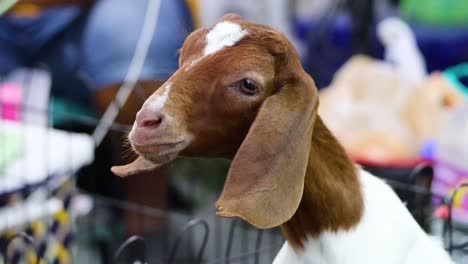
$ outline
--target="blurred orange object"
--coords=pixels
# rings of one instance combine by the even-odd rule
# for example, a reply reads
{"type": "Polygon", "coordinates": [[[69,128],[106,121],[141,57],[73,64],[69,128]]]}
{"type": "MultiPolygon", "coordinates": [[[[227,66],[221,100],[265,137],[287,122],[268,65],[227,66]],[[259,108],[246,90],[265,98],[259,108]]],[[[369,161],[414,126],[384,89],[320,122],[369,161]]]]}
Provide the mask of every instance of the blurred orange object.
{"type": "Polygon", "coordinates": [[[432,74],[421,83],[410,82],[400,77],[391,64],[364,56],[360,55],[352,57],[335,75],[334,79],[329,87],[321,91],[319,113],[327,125],[344,146],[351,156],[374,163],[400,163],[405,160],[411,161],[419,159],[420,148],[426,141],[435,137],[451,109],[463,104],[463,95],[457,90],[439,73],[432,74]]]}
{"type": "Polygon", "coordinates": [[[39,4],[29,3],[20,2],[16,4],[9,10],[9,13],[15,15],[15,16],[28,17],[33,17],[37,16],[42,13],[42,8],[39,4]]]}

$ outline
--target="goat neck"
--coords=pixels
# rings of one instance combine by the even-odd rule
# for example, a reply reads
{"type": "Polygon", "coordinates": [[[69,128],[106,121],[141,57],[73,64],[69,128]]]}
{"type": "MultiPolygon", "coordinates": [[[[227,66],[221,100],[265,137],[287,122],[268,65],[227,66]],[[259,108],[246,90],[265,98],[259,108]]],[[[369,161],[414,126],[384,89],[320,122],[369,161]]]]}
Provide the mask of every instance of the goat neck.
{"type": "Polygon", "coordinates": [[[305,178],[303,196],[299,206],[296,212],[290,220],[280,226],[285,237],[292,246],[297,249],[303,248],[305,241],[310,237],[318,236],[324,231],[331,231],[348,230],[357,224],[362,216],[364,204],[360,185],[357,174],[358,168],[353,164],[343,148],[334,137],[322,121],[320,117],[317,117],[314,127],[308,165],[305,178]]]}

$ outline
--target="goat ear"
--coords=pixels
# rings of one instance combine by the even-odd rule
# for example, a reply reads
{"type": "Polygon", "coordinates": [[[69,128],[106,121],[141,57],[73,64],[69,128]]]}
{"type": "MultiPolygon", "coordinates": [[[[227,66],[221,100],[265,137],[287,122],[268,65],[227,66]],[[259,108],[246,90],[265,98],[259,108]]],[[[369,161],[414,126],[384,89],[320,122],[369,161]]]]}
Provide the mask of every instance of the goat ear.
{"type": "Polygon", "coordinates": [[[145,172],[153,171],[154,170],[161,166],[160,164],[156,164],[149,161],[139,156],[135,161],[126,165],[120,166],[113,166],[111,169],[112,172],[118,176],[123,177],[125,177],[145,172]]]}
{"type": "Polygon", "coordinates": [[[277,93],[271,96],[264,101],[247,135],[233,159],[223,191],[216,205],[218,210],[217,215],[227,217],[239,217],[259,228],[269,228],[278,226],[290,219],[297,210],[303,194],[304,180],[308,162],[312,136],[313,125],[315,121],[317,106],[317,91],[311,78],[302,71],[303,78],[291,83],[282,86],[277,93]]]}
{"type": "Polygon", "coordinates": [[[233,13],[227,13],[229,14],[225,14],[220,20],[221,21],[233,21],[231,22],[241,21],[242,19],[242,18],[239,14],[233,13]]]}

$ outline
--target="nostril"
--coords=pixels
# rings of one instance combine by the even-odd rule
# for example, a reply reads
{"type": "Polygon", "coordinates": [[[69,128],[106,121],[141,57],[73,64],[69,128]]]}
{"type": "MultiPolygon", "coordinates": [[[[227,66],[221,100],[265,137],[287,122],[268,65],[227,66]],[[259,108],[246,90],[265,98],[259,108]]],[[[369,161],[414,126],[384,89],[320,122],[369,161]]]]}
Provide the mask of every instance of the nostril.
{"type": "Polygon", "coordinates": [[[136,119],[136,123],[137,127],[142,128],[156,128],[160,126],[163,121],[164,116],[162,115],[164,114],[156,113],[151,113],[146,111],[142,111],[137,114],[136,119]]]}
{"type": "Polygon", "coordinates": [[[160,117],[157,118],[149,120],[143,120],[140,125],[140,127],[156,127],[160,125],[162,121],[162,118],[160,117]]]}

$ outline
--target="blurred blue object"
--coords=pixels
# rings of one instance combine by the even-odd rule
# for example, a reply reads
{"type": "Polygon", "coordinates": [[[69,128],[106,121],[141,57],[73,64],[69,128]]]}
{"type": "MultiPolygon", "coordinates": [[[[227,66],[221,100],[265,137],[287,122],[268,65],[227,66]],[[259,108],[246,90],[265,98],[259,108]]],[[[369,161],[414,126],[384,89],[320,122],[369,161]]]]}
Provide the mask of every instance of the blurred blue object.
{"type": "MultiPolygon", "coordinates": [[[[71,5],[47,8],[37,16],[29,17],[23,17],[8,13],[0,16],[0,75],[5,75],[17,68],[26,67],[44,67],[52,73],[52,92],[54,96],[67,98],[86,105],[90,102],[90,92],[121,82],[125,77],[137,43],[144,20],[148,0],[129,1],[125,0],[100,0],[91,6],[71,5]]],[[[159,13],[158,22],[151,45],[140,76],[140,80],[163,80],[169,77],[178,67],[178,56],[177,51],[182,45],[185,38],[193,28],[191,13],[185,0],[161,0],[161,9],[159,13]]]]}
{"type": "Polygon", "coordinates": [[[435,154],[437,149],[437,144],[435,140],[429,140],[423,144],[421,148],[420,155],[422,159],[431,161],[432,160],[435,158],[435,154]]]}
{"type": "Polygon", "coordinates": [[[468,83],[463,83],[468,80],[468,63],[463,63],[458,65],[451,67],[447,69],[443,73],[450,82],[466,96],[464,97],[468,100],[468,83]]]}
{"type": "MultiPolygon", "coordinates": [[[[295,33],[305,46],[306,50],[303,60],[304,67],[314,78],[319,89],[329,85],[335,72],[353,55],[358,52],[360,47],[356,47],[356,44],[361,42],[355,40],[356,36],[353,36],[353,18],[349,15],[345,13],[341,13],[328,19],[320,18],[311,19],[307,21],[297,19],[294,23],[295,33]]],[[[409,20],[409,24],[415,34],[418,46],[425,58],[428,71],[443,70],[449,67],[468,60],[468,27],[443,26],[433,26],[415,23],[409,20]]],[[[369,25],[368,40],[360,43],[366,45],[365,53],[376,58],[383,58],[383,46],[378,40],[376,35],[375,24],[369,25]]]]}

